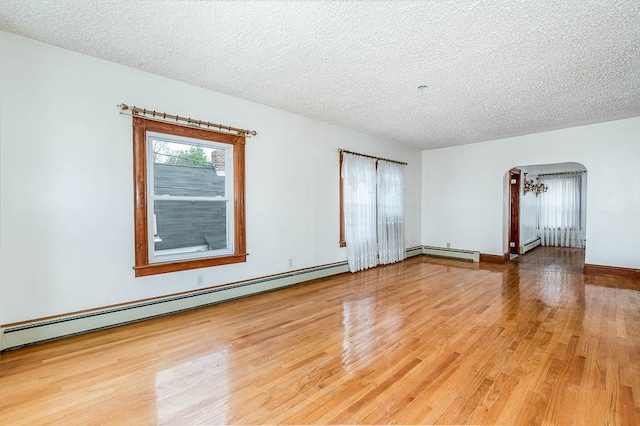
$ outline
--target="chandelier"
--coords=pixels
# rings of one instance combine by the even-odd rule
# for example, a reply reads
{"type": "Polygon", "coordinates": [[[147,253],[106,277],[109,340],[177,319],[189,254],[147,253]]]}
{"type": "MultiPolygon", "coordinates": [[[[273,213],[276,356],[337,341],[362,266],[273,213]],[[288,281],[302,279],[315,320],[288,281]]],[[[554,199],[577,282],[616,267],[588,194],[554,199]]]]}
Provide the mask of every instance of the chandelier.
{"type": "Polygon", "coordinates": [[[536,197],[542,193],[547,192],[548,186],[540,182],[540,178],[536,177],[535,181],[532,179],[527,180],[527,173],[524,173],[523,186],[523,194],[525,195],[530,191],[535,193],[536,197]]]}

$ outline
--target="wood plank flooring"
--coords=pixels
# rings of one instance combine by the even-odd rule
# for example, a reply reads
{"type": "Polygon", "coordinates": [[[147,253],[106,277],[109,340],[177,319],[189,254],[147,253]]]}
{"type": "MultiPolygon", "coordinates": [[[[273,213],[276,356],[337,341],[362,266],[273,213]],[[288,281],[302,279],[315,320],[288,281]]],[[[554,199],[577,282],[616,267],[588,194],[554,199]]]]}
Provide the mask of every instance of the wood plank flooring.
{"type": "Polygon", "coordinates": [[[640,423],[640,282],[629,279],[582,275],[583,249],[538,248],[503,265],[473,263],[422,256],[355,274],[345,274],[223,304],[0,354],[0,424],[492,424],[631,425],[640,423]]]}

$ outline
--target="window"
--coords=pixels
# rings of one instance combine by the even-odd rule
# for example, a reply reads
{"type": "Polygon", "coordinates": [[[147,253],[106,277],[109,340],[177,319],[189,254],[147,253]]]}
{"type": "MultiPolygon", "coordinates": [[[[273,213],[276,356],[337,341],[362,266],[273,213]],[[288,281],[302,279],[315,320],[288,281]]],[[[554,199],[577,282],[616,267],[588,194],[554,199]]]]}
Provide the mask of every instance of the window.
{"type": "Polygon", "coordinates": [[[141,276],[241,262],[246,262],[244,202],[244,137],[134,117],[133,121],[134,149],[135,275],[141,276]]]}
{"type": "Polygon", "coordinates": [[[351,273],[378,265],[397,262],[405,259],[404,188],[404,163],[341,150],[340,155],[340,247],[347,247],[347,259],[351,273]]]}
{"type": "Polygon", "coordinates": [[[581,220],[581,174],[571,174],[544,175],[540,181],[548,186],[548,191],[540,194],[538,216],[538,234],[541,239],[541,245],[546,246],[582,247],[583,243],[581,220]]]}

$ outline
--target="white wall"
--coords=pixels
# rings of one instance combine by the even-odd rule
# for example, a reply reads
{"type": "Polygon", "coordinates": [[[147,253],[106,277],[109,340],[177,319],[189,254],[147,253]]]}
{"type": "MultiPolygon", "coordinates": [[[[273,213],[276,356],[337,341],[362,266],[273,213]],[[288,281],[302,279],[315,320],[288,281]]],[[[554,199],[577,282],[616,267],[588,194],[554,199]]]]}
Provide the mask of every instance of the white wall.
{"type": "Polygon", "coordinates": [[[507,233],[504,221],[504,214],[508,200],[506,193],[505,174],[510,168],[519,165],[577,162],[585,166],[588,174],[588,195],[586,212],[587,234],[586,263],[634,268],[640,268],[640,171],[640,117],[616,121],[435,150],[423,151],[422,215],[422,241],[423,245],[442,246],[451,241],[452,247],[477,250],[490,254],[501,254],[507,251],[507,233]]]}
{"type": "Polygon", "coordinates": [[[338,147],[409,162],[406,169],[407,247],[420,245],[421,164],[417,152],[380,139],[140,71],[0,32],[0,184],[0,325],[191,290],[196,287],[196,275],[203,274],[207,286],[287,271],[290,257],[296,269],[346,260],[345,249],[339,249],[338,147]],[[259,136],[248,140],[246,152],[247,263],[138,278],[133,275],[133,211],[131,118],[118,114],[116,104],[125,103],[259,131],[259,136]]]}

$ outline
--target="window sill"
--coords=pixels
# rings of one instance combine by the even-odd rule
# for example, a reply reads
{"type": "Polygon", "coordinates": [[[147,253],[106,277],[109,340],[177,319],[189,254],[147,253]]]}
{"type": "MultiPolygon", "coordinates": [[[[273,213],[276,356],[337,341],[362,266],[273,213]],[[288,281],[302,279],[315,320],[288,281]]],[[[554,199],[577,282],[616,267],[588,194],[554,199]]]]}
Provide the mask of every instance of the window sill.
{"type": "Polygon", "coordinates": [[[229,264],[246,262],[247,253],[216,257],[195,259],[161,263],[157,263],[145,265],[135,266],[133,268],[135,272],[135,277],[139,277],[193,269],[229,264]]]}

